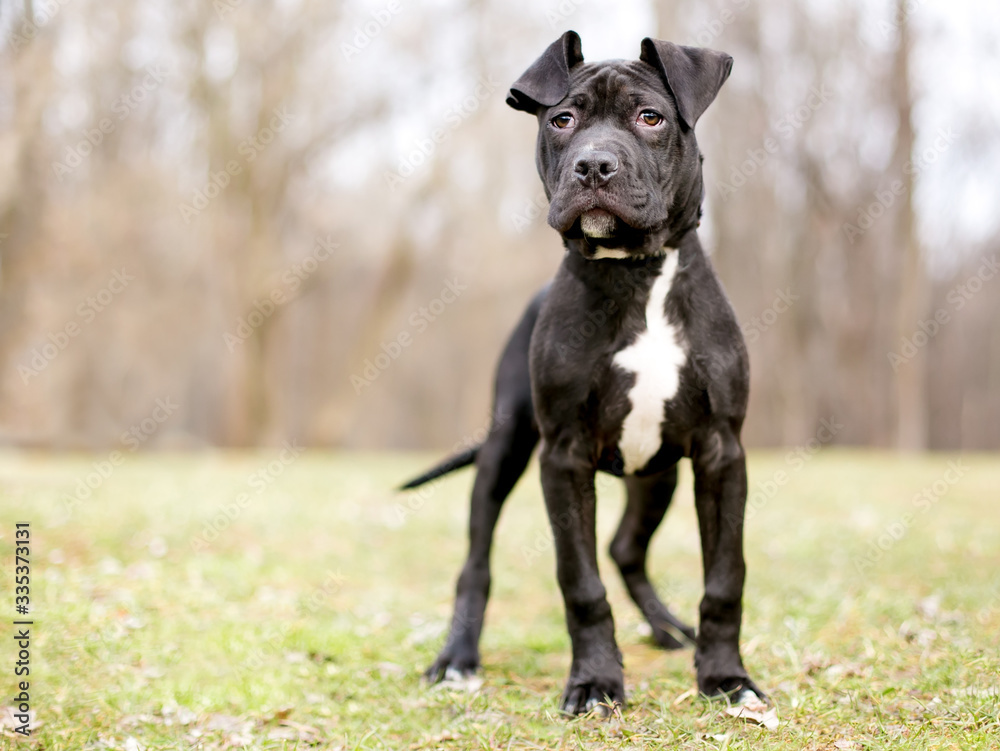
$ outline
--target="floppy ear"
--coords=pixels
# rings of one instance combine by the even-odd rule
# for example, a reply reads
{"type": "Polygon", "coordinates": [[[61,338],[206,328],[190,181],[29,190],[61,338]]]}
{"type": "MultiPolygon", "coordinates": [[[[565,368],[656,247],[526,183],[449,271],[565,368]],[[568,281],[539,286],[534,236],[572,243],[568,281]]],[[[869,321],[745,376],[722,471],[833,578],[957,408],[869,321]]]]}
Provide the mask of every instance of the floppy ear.
{"type": "Polygon", "coordinates": [[[557,104],[565,98],[569,91],[569,73],[572,68],[583,61],[580,36],[574,31],[566,31],[560,39],[550,45],[536,62],[512,85],[506,100],[507,104],[513,108],[535,114],[542,106],[547,107],[557,104]]]}
{"type": "Polygon", "coordinates": [[[699,118],[715,98],[719,90],[731,73],[733,58],[727,54],[708,49],[683,46],[664,41],[647,38],[642,41],[640,59],[657,69],[675,100],[680,117],[688,128],[693,128],[699,118]]]}

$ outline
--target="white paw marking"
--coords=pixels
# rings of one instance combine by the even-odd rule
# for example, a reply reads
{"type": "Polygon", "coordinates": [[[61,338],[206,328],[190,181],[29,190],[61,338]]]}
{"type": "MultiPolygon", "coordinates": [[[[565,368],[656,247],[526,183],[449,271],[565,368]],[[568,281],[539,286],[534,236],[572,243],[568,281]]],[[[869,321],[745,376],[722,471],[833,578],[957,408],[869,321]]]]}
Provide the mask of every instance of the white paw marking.
{"type": "Polygon", "coordinates": [[[679,386],[680,372],[688,357],[679,328],[668,322],[665,311],[665,302],[676,272],[679,252],[668,249],[663,265],[650,290],[645,312],[646,331],[642,332],[632,344],[615,355],[613,362],[619,367],[636,375],[635,382],[629,393],[631,408],[623,423],[619,446],[624,462],[625,474],[632,474],[643,469],[660,448],[665,402],[674,397],[679,386]]]}
{"type": "Polygon", "coordinates": [[[453,667],[446,668],[444,679],[434,687],[439,690],[443,690],[462,691],[470,693],[475,693],[483,686],[483,679],[479,676],[475,674],[464,674],[453,667]]]}

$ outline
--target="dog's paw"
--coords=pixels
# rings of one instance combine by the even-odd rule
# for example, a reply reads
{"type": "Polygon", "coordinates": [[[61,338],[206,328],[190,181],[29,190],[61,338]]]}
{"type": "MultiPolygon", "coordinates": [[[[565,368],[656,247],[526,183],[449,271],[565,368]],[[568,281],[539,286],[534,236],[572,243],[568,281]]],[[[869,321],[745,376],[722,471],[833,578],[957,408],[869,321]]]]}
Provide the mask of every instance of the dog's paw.
{"type": "Polygon", "coordinates": [[[428,684],[433,685],[444,682],[457,684],[473,680],[480,666],[478,655],[474,654],[452,654],[448,652],[442,652],[424,673],[424,679],[428,684]]]}
{"type": "Polygon", "coordinates": [[[651,621],[651,636],[661,648],[668,650],[678,650],[696,646],[696,633],[695,629],[679,621],[674,622],[662,621],[651,621]]]}
{"type": "Polygon", "coordinates": [[[472,693],[477,693],[483,684],[483,680],[477,672],[461,671],[454,668],[445,669],[444,678],[434,685],[434,689],[472,693]]]}
{"type": "Polygon", "coordinates": [[[762,690],[748,677],[743,676],[719,680],[712,690],[702,692],[711,697],[724,697],[731,705],[751,705],[760,702],[770,706],[771,702],[766,693],[762,690]]]}
{"type": "Polygon", "coordinates": [[[561,711],[569,715],[582,715],[595,711],[597,715],[603,718],[611,716],[617,708],[624,706],[625,700],[625,694],[623,680],[619,678],[594,679],[581,681],[571,679],[564,692],[561,704],[561,711]]]}

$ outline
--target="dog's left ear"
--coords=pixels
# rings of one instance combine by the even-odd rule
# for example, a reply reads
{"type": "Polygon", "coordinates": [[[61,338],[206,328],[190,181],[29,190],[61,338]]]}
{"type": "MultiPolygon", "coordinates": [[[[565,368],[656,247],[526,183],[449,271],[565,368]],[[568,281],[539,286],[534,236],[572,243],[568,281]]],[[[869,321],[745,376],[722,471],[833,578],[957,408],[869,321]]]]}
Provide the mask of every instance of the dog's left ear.
{"type": "Polygon", "coordinates": [[[512,108],[536,114],[541,107],[549,107],[557,104],[565,98],[569,92],[570,70],[578,64],[583,62],[583,57],[580,36],[574,31],[567,31],[556,41],[550,45],[542,55],[511,87],[505,102],[512,108]]]}
{"type": "Polygon", "coordinates": [[[699,118],[713,101],[732,70],[733,59],[730,55],[705,48],[687,47],[664,41],[647,38],[642,41],[640,59],[657,69],[675,100],[681,119],[688,128],[693,128],[699,118]]]}

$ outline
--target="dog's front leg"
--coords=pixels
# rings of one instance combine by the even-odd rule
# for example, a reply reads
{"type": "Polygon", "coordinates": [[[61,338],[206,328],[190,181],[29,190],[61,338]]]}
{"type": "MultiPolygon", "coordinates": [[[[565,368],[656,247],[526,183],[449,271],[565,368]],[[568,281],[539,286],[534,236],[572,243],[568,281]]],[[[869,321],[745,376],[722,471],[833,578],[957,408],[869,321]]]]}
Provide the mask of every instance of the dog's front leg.
{"type": "Polygon", "coordinates": [[[706,695],[728,694],[739,700],[747,688],[766,701],[766,696],[749,678],[742,663],[739,648],[745,569],[743,550],[743,527],[747,484],[744,452],[738,434],[727,425],[708,431],[696,445],[692,457],[695,476],[695,492],[702,546],[705,590],[701,605],[695,660],[699,690],[706,695]]]}
{"type": "Polygon", "coordinates": [[[606,715],[611,705],[624,703],[624,687],[621,657],[615,640],[612,613],[599,575],[596,553],[594,462],[575,442],[555,440],[544,444],[540,457],[542,485],[555,544],[557,576],[564,600],[567,625],[572,644],[572,666],[561,704],[563,711],[572,714],[581,714],[598,707],[606,715]]]}

